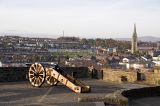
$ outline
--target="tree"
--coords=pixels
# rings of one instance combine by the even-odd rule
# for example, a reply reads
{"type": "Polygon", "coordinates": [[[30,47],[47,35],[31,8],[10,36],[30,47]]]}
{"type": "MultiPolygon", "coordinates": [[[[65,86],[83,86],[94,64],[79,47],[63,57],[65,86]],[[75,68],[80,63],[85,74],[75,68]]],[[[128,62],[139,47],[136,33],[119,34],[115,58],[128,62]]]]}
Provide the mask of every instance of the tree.
{"type": "Polygon", "coordinates": [[[88,40],[86,38],[82,38],[80,42],[80,43],[84,45],[88,45],[88,40]]]}

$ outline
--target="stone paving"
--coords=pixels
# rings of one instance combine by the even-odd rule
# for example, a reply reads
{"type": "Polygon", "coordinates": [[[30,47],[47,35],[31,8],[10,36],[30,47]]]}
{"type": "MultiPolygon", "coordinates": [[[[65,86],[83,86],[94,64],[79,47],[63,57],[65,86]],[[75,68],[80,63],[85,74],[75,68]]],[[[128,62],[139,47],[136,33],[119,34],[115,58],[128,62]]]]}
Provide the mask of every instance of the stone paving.
{"type": "Polygon", "coordinates": [[[59,84],[56,86],[50,86],[46,84],[45,84],[40,88],[32,87],[29,82],[30,81],[24,82],[4,83],[0,83],[0,106],[2,105],[9,106],[19,106],[23,105],[28,106],[43,106],[41,105],[50,106],[97,106],[96,102],[94,103],[78,103],[77,100],[78,97],[99,97],[104,96],[108,93],[111,93],[117,90],[121,89],[143,87],[147,85],[129,84],[117,84],[105,82],[103,80],[89,79],[82,79],[81,81],[87,84],[88,85],[90,85],[92,90],[91,93],[84,93],[78,94],[80,93],[75,93],[65,86],[60,84],[59,84]]]}

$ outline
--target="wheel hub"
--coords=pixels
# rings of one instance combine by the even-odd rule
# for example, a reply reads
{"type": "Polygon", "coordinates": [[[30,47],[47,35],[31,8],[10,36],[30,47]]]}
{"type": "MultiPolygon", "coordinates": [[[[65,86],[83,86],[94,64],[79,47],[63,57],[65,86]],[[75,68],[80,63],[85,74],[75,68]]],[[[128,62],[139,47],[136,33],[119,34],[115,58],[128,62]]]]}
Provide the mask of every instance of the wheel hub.
{"type": "Polygon", "coordinates": [[[40,75],[36,72],[35,74],[34,72],[34,77],[38,78],[39,76],[40,75]]]}

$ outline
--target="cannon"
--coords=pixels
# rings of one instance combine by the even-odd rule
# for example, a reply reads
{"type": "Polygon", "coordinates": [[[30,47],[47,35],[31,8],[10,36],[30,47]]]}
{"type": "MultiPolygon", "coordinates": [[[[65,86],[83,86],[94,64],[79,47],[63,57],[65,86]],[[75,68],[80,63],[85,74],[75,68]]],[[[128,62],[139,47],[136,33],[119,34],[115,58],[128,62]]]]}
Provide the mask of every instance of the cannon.
{"type": "Polygon", "coordinates": [[[37,63],[35,63],[30,66],[28,74],[29,80],[32,86],[37,87],[41,87],[42,85],[45,81],[51,86],[55,86],[59,83],[61,83],[66,86],[72,90],[77,93],[86,93],[91,91],[91,87],[89,86],[87,86],[83,83],[74,78],[68,74],[56,64],[51,65],[51,64],[49,65],[37,63]]]}

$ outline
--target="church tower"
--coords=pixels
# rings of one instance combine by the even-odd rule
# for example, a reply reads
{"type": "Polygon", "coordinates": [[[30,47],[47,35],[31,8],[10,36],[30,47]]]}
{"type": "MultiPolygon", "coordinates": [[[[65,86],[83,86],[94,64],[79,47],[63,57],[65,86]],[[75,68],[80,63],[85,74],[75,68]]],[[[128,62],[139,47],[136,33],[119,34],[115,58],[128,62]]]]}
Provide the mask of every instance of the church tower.
{"type": "Polygon", "coordinates": [[[136,29],[136,24],[134,24],[134,30],[132,38],[132,44],[131,53],[133,54],[137,52],[138,50],[137,44],[138,42],[137,34],[136,29]]]}

